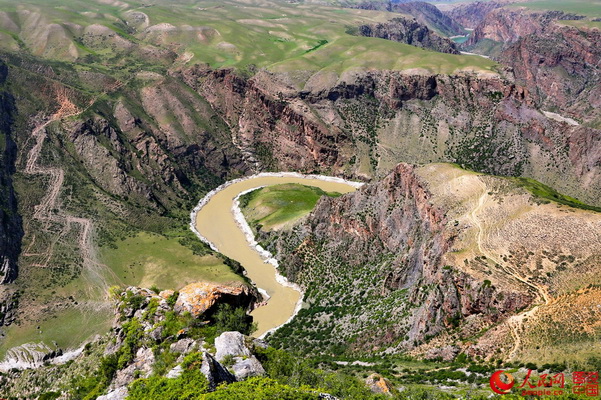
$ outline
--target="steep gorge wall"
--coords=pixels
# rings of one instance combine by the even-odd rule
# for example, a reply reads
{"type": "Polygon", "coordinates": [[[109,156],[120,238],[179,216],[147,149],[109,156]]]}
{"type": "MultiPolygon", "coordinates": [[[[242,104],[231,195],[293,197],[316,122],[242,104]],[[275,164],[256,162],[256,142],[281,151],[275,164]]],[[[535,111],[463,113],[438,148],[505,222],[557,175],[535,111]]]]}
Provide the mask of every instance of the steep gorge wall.
{"type": "Polygon", "coordinates": [[[429,30],[427,26],[418,23],[404,18],[395,18],[387,22],[373,25],[361,25],[359,28],[359,34],[363,36],[380,38],[399,42],[444,53],[460,54],[451,40],[444,38],[429,30]]]}
{"type": "MultiPolygon", "coordinates": [[[[15,110],[14,100],[10,93],[4,90],[8,76],[8,67],[0,61],[0,285],[12,282],[17,276],[18,272],[17,265],[21,244],[21,239],[23,234],[20,215],[18,215],[17,204],[12,181],[12,176],[15,172],[15,162],[17,151],[12,135],[13,114],[15,110]]],[[[3,312],[0,312],[0,325],[2,325],[3,312]]]]}
{"type": "MultiPolygon", "coordinates": [[[[348,342],[353,350],[393,352],[411,350],[440,333],[463,327],[468,317],[472,326],[486,327],[496,323],[529,304],[533,299],[531,295],[517,288],[497,288],[475,277],[444,264],[443,257],[452,247],[459,230],[447,222],[445,209],[435,205],[426,184],[411,165],[400,164],[380,182],[365,186],[356,192],[337,198],[322,198],[307,220],[289,232],[262,233],[262,239],[279,260],[283,273],[306,289],[305,303],[310,306],[306,313],[302,311],[294,321],[274,334],[272,341],[298,345],[309,351],[324,350],[324,337],[341,345],[348,342]]],[[[459,347],[452,346],[444,350],[450,358],[458,353],[459,347]]],[[[462,334],[470,335],[473,328],[467,328],[462,334]]]]}
{"type": "Polygon", "coordinates": [[[601,50],[599,30],[584,25],[577,27],[568,26],[569,22],[581,20],[583,16],[557,11],[538,12],[515,7],[491,7],[494,3],[476,3],[454,9],[452,13],[462,10],[470,15],[469,10],[483,14],[482,18],[475,18],[478,22],[474,31],[464,46],[471,51],[491,56],[500,63],[510,68],[518,83],[529,88],[537,107],[556,112],[596,128],[600,127],[599,103],[601,50]]]}
{"type": "Polygon", "coordinates": [[[560,23],[549,23],[541,33],[522,36],[502,52],[498,59],[502,63],[511,67],[517,80],[528,87],[536,88],[535,95],[539,106],[548,110],[554,110],[585,123],[591,123],[598,128],[601,122],[601,75],[600,71],[601,59],[601,33],[598,29],[580,28],[560,25],[560,23]]]}
{"type": "Polygon", "coordinates": [[[475,170],[499,175],[532,177],[557,189],[587,202],[598,204],[601,185],[598,178],[601,173],[600,141],[597,129],[563,123],[548,118],[537,109],[537,96],[509,79],[471,74],[462,74],[453,76],[410,74],[390,71],[350,73],[341,78],[318,74],[311,76],[301,90],[285,75],[262,71],[247,80],[227,71],[211,71],[196,67],[181,70],[176,74],[206,98],[231,127],[234,141],[253,168],[323,172],[361,179],[382,177],[399,162],[423,163],[434,162],[454,162],[475,170]]]}

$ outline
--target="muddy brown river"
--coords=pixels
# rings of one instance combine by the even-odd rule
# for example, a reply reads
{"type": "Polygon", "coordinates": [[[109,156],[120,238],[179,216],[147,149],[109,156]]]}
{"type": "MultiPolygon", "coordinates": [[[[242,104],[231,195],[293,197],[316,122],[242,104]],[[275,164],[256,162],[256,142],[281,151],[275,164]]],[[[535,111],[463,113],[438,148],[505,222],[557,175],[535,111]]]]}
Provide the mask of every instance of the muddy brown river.
{"type": "MultiPolygon", "coordinates": [[[[209,194],[199,205],[200,209],[195,209],[195,220],[193,215],[193,222],[198,233],[207,240],[221,253],[241,263],[246,270],[249,278],[261,289],[265,291],[270,297],[266,305],[257,308],[251,314],[258,326],[255,336],[259,337],[267,332],[284,324],[294,315],[300,300],[301,293],[290,285],[282,284],[282,278],[278,281],[274,265],[265,261],[259,252],[251,243],[237,222],[232,209],[235,198],[241,193],[254,188],[278,184],[297,183],[321,188],[323,191],[346,193],[356,190],[360,184],[353,182],[322,180],[314,178],[298,176],[256,176],[244,180],[234,181],[218,188],[216,192],[209,194]]],[[[331,179],[326,176],[321,179],[331,179]]]]}

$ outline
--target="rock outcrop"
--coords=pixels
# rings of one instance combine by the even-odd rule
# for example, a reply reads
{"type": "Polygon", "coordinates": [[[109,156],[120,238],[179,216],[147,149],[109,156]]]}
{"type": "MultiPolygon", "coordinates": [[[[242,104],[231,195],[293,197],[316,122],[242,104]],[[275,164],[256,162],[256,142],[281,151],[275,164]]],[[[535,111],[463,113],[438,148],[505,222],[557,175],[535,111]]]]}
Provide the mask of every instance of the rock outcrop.
{"type": "Polygon", "coordinates": [[[215,357],[219,362],[223,362],[228,357],[232,357],[233,361],[231,367],[237,380],[243,380],[255,376],[261,376],[265,374],[265,371],[258,359],[252,353],[250,349],[245,342],[246,338],[239,332],[234,331],[230,332],[225,332],[215,339],[215,348],[216,350],[215,357]]]}
{"type": "MultiPolygon", "coordinates": [[[[514,317],[533,305],[540,305],[540,319],[553,303],[550,299],[566,290],[563,274],[575,276],[590,268],[597,272],[601,235],[601,216],[596,213],[562,207],[534,198],[510,180],[477,175],[449,165],[433,165],[417,168],[401,163],[383,180],[337,198],[322,198],[307,219],[288,232],[264,233],[260,239],[279,260],[282,273],[305,289],[306,310],[301,310],[295,320],[276,331],[270,339],[272,343],[300,345],[306,351],[357,351],[390,353],[408,351],[430,358],[452,359],[462,351],[484,357],[500,352],[509,353],[510,329],[516,329],[514,317]],[[585,230],[590,226],[593,231],[575,240],[568,232],[585,230]],[[487,332],[481,339],[472,339],[477,332],[487,332]]],[[[532,330],[520,331],[522,343],[536,339],[536,316],[530,315],[532,330]]],[[[578,290],[599,280],[591,275],[571,290],[578,290]]],[[[592,318],[596,309],[587,305],[579,309],[592,318]]]]}
{"type": "Polygon", "coordinates": [[[201,368],[201,372],[206,376],[209,382],[209,390],[215,390],[215,388],[221,384],[227,384],[231,383],[236,382],[236,377],[232,374],[225,368],[209,353],[205,352],[203,355],[203,359],[201,368]]]}
{"type": "Polygon", "coordinates": [[[374,393],[378,394],[382,394],[392,396],[395,391],[394,387],[389,380],[378,374],[374,373],[366,378],[366,384],[370,389],[374,393]]]}
{"type": "Polygon", "coordinates": [[[174,309],[178,312],[190,312],[194,317],[213,312],[216,305],[221,304],[229,304],[235,307],[243,307],[248,309],[252,309],[254,303],[257,302],[257,292],[246,285],[242,284],[236,286],[215,284],[204,282],[200,282],[190,284],[180,289],[174,309]]]}
{"type": "Polygon", "coordinates": [[[442,37],[431,31],[428,27],[417,22],[402,18],[395,18],[387,22],[371,25],[363,25],[359,27],[359,34],[363,36],[380,38],[399,42],[427,49],[445,53],[456,54],[460,54],[451,40],[442,37]]]}
{"type": "MultiPolygon", "coordinates": [[[[1,285],[12,282],[16,279],[18,272],[17,266],[23,232],[21,224],[21,219],[18,213],[17,204],[11,176],[15,173],[15,164],[17,149],[13,137],[13,113],[16,111],[13,96],[5,90],[6,83],[8,76],[8,67],[0,60],[0,309],[9,299],[3,299],[3,292],[1,285]]],[[[0,313],[0,327],[4,322],[5,313],[0,313]]]]}
{"type": "Polygon", "coordinates": [[[27,343],[8,350],[4,358],[0,364],[0,370],[5,371],[12,369],[23,369],[36,368],[53,359],[62,355],[62,350],[55,345],[51,347],[44,343],[27,343]]]}

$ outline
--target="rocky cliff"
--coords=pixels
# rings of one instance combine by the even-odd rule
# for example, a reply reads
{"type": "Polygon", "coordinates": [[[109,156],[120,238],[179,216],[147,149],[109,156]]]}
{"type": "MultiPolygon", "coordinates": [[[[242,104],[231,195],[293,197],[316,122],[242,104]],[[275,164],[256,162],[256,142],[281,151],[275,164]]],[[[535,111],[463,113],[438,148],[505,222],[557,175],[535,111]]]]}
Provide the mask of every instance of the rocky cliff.
{"type": "Polygon", "coordinates": [[[599,85],[598,66],[601,61],[601,46],[599,46],[599,31],[585,23],[570,27],[569,22],[583,20],[583,16],[557,11],[537,12],[513,7],[511,8],[498,8],[487,13],[476,27],[466,44],[467,48],[483,51],[511,69],[518,83],[526,87],[535,88],[531,93],[536,102],[537,107],[554,112],[598,128],[599,118],[598,111],[599,85]]]}
{"type": "Polygon", "coordinates": [[[444,13],[459,23],[465,28],[474,29],[479,25],[490,12],[511,3],[511,0],[505,1],[477,1],[459,5],[445,11],[444,13]]]}
{"type": "MultiPolygon", "coordinates": [[[[576,292],[589,283],[568,286],[561,276],[579,275],[583,264],[597,271],[598,248],[587,248],[600,240],[601,214],[578,210],[569,218],[565,207],[533,201],[533,197],[510,181],[466,172],[451,166],[439,165],[417,168],[401,163],[383,180],[338,198],[322,198],[307,220],[288,232],[262,233],[262,240],[279,259],[283,274],[305,288],[305,307],[291,324],[280,329],[269,340],[277,344],[300,347],[307,351],[325,351],[338,353],[346,351],[384,352],[410,351],[429,357],[452,358],[460,352],[488,357],[495,351],[511,356],[532,346],[536,337],[535,328],[546,316],[554,302],[553,298],[576,292]],[[530,326],[516,325],[515,316],[535,304],[542,304],[530,317],[530,326]],[[570,240],[567,231],[591,225],[592,233],[576,240],[570,240]],[[510,346],[512,329],[518,329],[517,350],[510,346]],[[477,332],[483,333],[495,327],[479,339],[473,339],[477,332]],[[547,238],[543,243],[530,235],[547,238]]],[[[595,311],[585,306],[579,309],[592,317],[595,311]]],[[[548,346],[561,346],[559,341],[548,346]]]]}
{"type": "Polygon", "coordinates": [[[439,10],[439,8],[432,4],[420,1],[412,1],[408,2],[391,5],[391,11],[412,15],[419,23],[427,26],[444,35],[451,36],[464,34],[464,30],[463,26],[451,16],[445,14],[439,10]]]}
{"type": "MultiPolygon", "coordinates": [[[[14,99],[7,89],[8,67],[0,61],[0,285],[12,282],[17,276],[17,267],[23,233],[11,176],[15,173],[15,162],[17,151],[13,138],[13,122],[15,110],[14,99]]],[[[3,321],[3,313],[0,313],[0,326],[3,321]]]]}
{"type": "Polygon", "coordinates": [[[348,3],[348,7],[370,10],[379,10],[392,12],[410,16],[414,18],[418,23],[427,27],[441,34],[449,36],[464,34],[464,30],[462,26],[451,17],[443,13],[435,6],[426,2],[418,1],[384,2],[380,1],[365,1],[358,3],[348,3]]]}
{"type": "Polygon", "coordinates": [[[361,25],[359,28],[359,34],[363,36],[380,38],[408,44],[423,48],[445,53],[455,54],[459,54],[453,42],[430,31],[427,26],[419,24],[418,22],[409,20],[404,18],[395,18],[387,22],[374,25],[361,25]]]}
{"type": "Polygon", "coordinates": [[[601,32],[597,29],[582,27],[573,27],[562,25],[558,21],[546,25],[542,32],[521,37],[499,55],[498,60],[512,68],[517,80],[526,86],[536,88],[533,93],[537,99],[537,105],[545,110],[556,111],[563,115],[574,119],[590,126],[600,127],[601,115],[599,111],[601,107],[601,78],[597,69],[601,63],[601,32]]]}
{"type": "Polygon", "coordinates": [[[466,43],[467,46],[473,45],[485,39],[503,43],[513,43],[523,36],[540,33],[553,21],[560,20],[575,20],[583,18],[573,14],[567,14],[561,11],[534,12],[521,9],[511,8],[499,8],[487,13],[482,20],[476,27],[466,43]]]}
{"type": "Polygon", "coordinates": [[[549,118],[536,109],[536,95],[511,81],[511,72],[508,77],[461,74],[449,76],[387,71],[348,73],[341,76],[319,73],[305,79],[302,88],[287,75],[262,71],[250,79],[243,79],[230,71],[210,71],[195,67],[181,70],[175,73],[207,99],[232,128],[234,142],[255,169],[270,168],[308,172],[322,171],[362,179],[381,176],[400,161],[423,163],[440,161],[455,162],[475,170],[502,175],[530,176],[585,201],[598,204],[600,188],[593,177],[599,174],[599,137],[596,129],[572,125],[549,118]]]}

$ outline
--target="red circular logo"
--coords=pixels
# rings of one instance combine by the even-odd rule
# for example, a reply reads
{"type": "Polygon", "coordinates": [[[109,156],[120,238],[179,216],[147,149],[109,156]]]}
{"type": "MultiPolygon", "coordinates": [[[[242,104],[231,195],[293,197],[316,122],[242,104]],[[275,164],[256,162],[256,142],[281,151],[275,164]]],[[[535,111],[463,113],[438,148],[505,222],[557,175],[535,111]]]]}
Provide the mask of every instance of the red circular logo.
{"type": "Polygon", "coordinates": [[[502,371],[497,371],[491,376],[490,381],[490,386],[493,391],[498,394],[508,394],[510,390],[514,385],[515,381],[512,375],[501,370],[502,371]],[[507,383],[502,381],[501,378],[502,374],[506,377],[507,383]]]}

